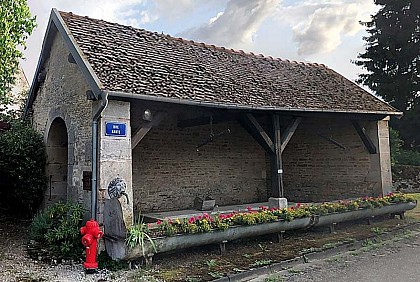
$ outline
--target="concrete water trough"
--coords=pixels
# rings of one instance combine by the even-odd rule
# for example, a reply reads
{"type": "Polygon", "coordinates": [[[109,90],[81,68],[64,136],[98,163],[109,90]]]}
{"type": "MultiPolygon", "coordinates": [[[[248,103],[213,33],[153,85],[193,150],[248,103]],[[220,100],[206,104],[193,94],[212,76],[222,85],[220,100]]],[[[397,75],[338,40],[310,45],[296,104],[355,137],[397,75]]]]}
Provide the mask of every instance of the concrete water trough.
{"type": "Polygon", "coordinates": [[[131,248],[127,247],[124,240],[115,240],[105,239],[108,254],[114,259],[118,260],[123,259],[127,261],[143,257],[143,252],[146,256],[150,256],[156,253],[160,253],[204,245],[213,244],[223,244],[226,242],[241,238],[251,237],[269,234],[279,234],[285,231],[299,229],[308,228],[314,226],[325,226],[347,221],[369,218],[376,216],[390,214],[398,214],[402,215],[405,211],[413,209],[417,203],[410,202],[406,203],[392,204],[388,206],[337,213],[295,219],[289,222],[281,220],[276,222],[267,223],[245,226],[232,226],[225,230],[216,230],[208,233],[188,234],[180,234],[175,236],[154,238],[155,249],[149,242],[145,241],[144,245],[131,248]]]}

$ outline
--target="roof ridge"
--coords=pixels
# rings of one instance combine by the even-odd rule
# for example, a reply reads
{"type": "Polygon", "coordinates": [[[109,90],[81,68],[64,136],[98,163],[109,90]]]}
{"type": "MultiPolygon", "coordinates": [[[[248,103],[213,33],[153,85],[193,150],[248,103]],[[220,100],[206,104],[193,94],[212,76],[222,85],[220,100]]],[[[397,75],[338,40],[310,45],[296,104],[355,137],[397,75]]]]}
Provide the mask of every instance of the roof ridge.
{"type": "Polygon", "coordinates": [[[278,61],[290,63],[294,64],[298,64],[310,66],[321,67],[329,69],[326,65],[319,63],[314,62],[294,61],[296,60],[291,61],[288,59],[283,59],[279,57],[274,57],[270,55],[265,55],[261,53],[256,54],[251,51],[246,53],[244,50],[240,49],[227,48],[223,46],[219,46],[212,44],[208,44],[204,42],[199,42],[194,40],[177,37],[173,36],[169,34],[161,33],[154,31],[147,30],[145,29],[108,21],[107,20],[99,19],[92,18],[88,16],[82,16],[69,12],[59,11],[60,14],[63,13],[78,17],[85,18],[95,21],[99,21],[135,30],[166,37],[172,40],[205,48],[210,49],[217,50],[223,52],[256,58],[260,58],[273,61],[278,61]]]}

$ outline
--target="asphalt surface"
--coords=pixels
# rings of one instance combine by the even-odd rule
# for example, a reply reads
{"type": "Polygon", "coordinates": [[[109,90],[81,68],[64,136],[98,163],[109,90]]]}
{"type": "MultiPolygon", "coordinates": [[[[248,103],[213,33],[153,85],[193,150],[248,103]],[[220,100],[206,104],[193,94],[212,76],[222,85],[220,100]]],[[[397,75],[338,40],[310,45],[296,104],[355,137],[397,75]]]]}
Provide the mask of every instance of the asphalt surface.
{"type": "Polygon", "coordinates": [[[313,261],[290,268],[279,272],[261,276],[247,281],[258,282],[302,281],[324,281],[357,282],[359,281],[368,282],[420,281],[420,229],[397,233],[392,237],[386,241],[366,241],[363,248],[335,255],[323,260],[313,261]]]}

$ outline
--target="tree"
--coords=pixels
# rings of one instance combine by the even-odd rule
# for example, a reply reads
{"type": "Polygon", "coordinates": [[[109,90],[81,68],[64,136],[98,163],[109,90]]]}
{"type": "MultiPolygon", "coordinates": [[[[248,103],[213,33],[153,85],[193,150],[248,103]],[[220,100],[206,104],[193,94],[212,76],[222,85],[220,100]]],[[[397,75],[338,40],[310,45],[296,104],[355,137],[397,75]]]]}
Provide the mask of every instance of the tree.
{"type": "Polygon", "coordinates": [[[364,53],[359,54],[358,59],[353,63],[366,69],[368,73],[360,74],[357,82],[367,86],[379,96],[404,113],[404,117],[399,121],[392,121],[391,125],[399,130],[406,146],[418,146],[420,142],[420,134],[418,129],[414,135],[412,125],[420,125],[418,118],[415,113],[420,111],[420,0],[374,0],[375,4],[380,5],[380,9],[375,15],[371,16],[371,22],[361,22],[366,28],[369,35],[363,38],[366,42],[366,48],[364,53]]]}
{"type": "Polygon", "coordinates": [[[10,101],[8,95],[15,81],[15,75],[18,69],[19,63],[19,59],[23,58],[23,54],[18,48],[20,46],[24,48],[26,47],[25,41],[32,32],[36,25],[35,18],[31,16],[26,0],[0,0],[0,104],[6,104],[10,101]]]}

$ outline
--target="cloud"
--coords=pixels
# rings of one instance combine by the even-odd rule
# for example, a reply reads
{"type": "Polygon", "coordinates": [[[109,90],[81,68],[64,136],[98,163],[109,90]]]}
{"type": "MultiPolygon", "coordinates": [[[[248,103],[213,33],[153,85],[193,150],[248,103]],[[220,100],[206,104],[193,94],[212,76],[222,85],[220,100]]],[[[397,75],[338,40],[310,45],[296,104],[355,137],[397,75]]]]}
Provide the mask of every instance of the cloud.
{"type": "Polygon", "coordinates": [[[280,7],[278,14],[280,19],[288,22],[292,26],[293,34],[293,40],[298,44],[298,54],[303,56],[326,53],[333,51],[341,44],[342,36],[353,36],[364,28],[359,23],[360,20],[368,20],[370,14],[373,14],[377,9],[373,2],[364,0],[350,1],[343,0],[335,1],[320,0],[318,1],[308,1],[292,6],[280,7]]]}
{"type": "Polygon", "coordinates": [[[199,1],[189,0],[154,0],[155,5],[154,10],[153,8],[151,12],[157,17],[161,18],[165,18],[173,20],[178,19],[183,16],[191,12],[196,9],[200,5],[199,1]]]}
{"type": "Polygon", "coordinates": [[[279,0],[230,0],[223,12],[219,12],[216,16],[210,19],[208,23],[199,27],[190,29],[181,33],[180,36],[190,38],[196,40],[223,46],[233,47],[252,42],[252,38],[257,31],[264,20],[271,16],[279,4],[279,0]]]}

